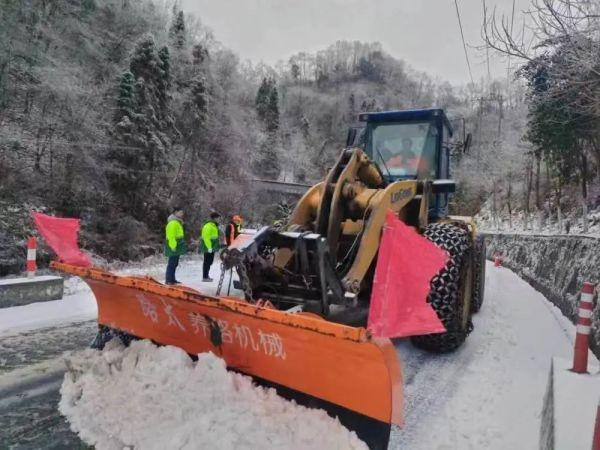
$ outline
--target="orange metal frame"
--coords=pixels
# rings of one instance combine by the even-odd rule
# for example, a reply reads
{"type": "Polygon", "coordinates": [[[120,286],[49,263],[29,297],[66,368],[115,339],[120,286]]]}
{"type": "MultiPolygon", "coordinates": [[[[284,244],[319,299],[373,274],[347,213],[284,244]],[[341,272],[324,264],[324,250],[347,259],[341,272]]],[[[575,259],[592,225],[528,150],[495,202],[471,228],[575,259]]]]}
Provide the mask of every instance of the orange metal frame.
{"type": "Polygon", "coordinates": [[[224,358],[228,366],[249,375],[258,377],[319,398],[383,422],[402,425],[402,375],[395,348],[390,340],[371,337],[367,329],[332,323],[313,315],[295,314],[254,305],[232,297],[213,297],[184,286],[165,286],[148,277],[119,276],[96,268],[85,268],[54,262],[50,265],[55,269],[84,278],[94,293],[98,306],[98,319],[99,323],[160,344],[177,346],[192,354],[210,351],[224,358]],[[219,337],[215,342],[215,329],[219,337]]]}

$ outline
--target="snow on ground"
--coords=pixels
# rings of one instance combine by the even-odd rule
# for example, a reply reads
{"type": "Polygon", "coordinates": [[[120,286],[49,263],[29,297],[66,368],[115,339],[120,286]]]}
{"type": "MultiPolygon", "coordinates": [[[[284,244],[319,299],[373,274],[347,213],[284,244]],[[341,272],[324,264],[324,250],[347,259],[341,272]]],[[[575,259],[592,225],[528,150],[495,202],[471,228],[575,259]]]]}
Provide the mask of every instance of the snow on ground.
{"type": "Polygon", "coordinates": [[[567,448],[571,450],[587,450],[592,448],[592,444],[596,416],[600,394],[600,376],[597,365],[588,365],[589,374],[579,374],[571,371],[573,361],[553,357],[554,373],[553,405],[554,411],[554,444],[557,449],[567,448]]]}
{"type": "Polygon", "coordinates": [[[18,333],[45,327],[50,327],[65,323],[79,322],[93,319],[97,317],[97,305],[91,292],[88,288],[87,292],[80,292],[76,294],[67,296],[60,300],[45,302],[39,302],[26,305],[7,308],[0,308],[0,336],[12,335],[18,333]]]}
{"type": "MultiPolygon", "coordinates": [[[[0,308],[0,336],[10,335],[36,329],[96,319],[97,315],[97,306],[92,292],[84,281],[77,277],[70,277],[65,280],[65,295],[63,299],[54,301],[33,303],[28,305],[8,308],[0,308]]],[[[211,295],[215,293],[220,272],[220,262],[218,259],[211,267],[211,276],[215,281],[211,283],[202,283],[202,261],[197,255],[183,258],[177,271],[177,277],[185,284],[207,294],[211,295]]],[[[151,258],[143,264],[133,264],[129,267],[116,271],[123,275],[149,275],[163,282],[166,265],[166,258],[151,258]]],[[[226,294],[229,275],[226,275],[223,289],[226,294]]],[[[237,293],[232,287],[232,293],[237,293]]]]}
{"type": "MultiPolygon", "coordinates": [[[[406,341],[399,344],[399,355],[404,364],[406,407],[406,422],[403,430],[395,430],[390,448],[408,448],[412,450],[489,449],[537,449],[543,403],[552,356],[572,359],[574,326],[538,292],[508,269],[495,267],[489,262],[487,268],[485,298],[482,310],[474,318],[475,329],[458,351],[447,355],[430,355],[412,348],[406,341]]],[[[597,361],[590,352],[590,361],[597,361]]]]}
{"type": "MultiPolygon", "coordinates": [[[[542,406],[552,356],[572,359],[574,327],[560,312],[540,294],[507,268],[496,268],[488,263],[487,272],[486,296],[482,310],[474,318],[475,328],[463,347],[456,352],[445,355],[432,355],[413,348],[406,339],[395,343],[404,369],[405,391],[405,425],[403,429],[394,428],[389,448],[419,450],[536,448],[538,441],[542,406]]],[[[90,319],[95,316],[95,304],[91,291],[75,290],[75,294],[60,301],[0,309],[0,337],[16,333],[20,330],[47,327],[49,322],[74,322],[78,316],[90,319]]],[[[220,269],[218,262],[214,264],[210,275],[216,280],[209,284],[201,283],[201,259],[183,260],[177,274],[182,281],[209,294],[214,292],[220,269]]],[[[156,264],[149,269],[157,279],[162,280],[164,265],[156,264]]],[[[224,433],[225,437],[235,432],[237,422],[233,421],[224,433]]],[[[191,421],[200,420],[200,415],[186,409],[191,421]]],[[[213,389],[210,383],[206,385],[197,384],[194,390],[213,389]]],[[[183,371],[188,374],[200,369],[188,368],[183,371]]],[[[156,407],[160,407],[161,396],[156,396],[156,407]]],[[[187,395],[192,395],[192,388],[185,387],[187,395]]],[[[590,361],[596,362],[595,356],[590,355],[590,361]]],[[[145,272],[140,266],[138,273],[145,272]]]]}
{"type": "Polygon", "coordinates": [[[476,217],[477,224],[481,231],[491,233],[516,234],[530,234],[541,235],[562,236],[566,235],[566,227],[568,222],[570,226],[568,235],[576,235],[600,238],[600,209],[592,210],[588,212],[588,231],[584,233],[582,218],[572,214],[562,220],[562,230],[556,217],[548,218],[542,221],[538,215],[532,213],[527,219],[522,211],[513,214],[512,219],[505,214],[499,215],[495,223],[490,209],[486,205],[476,217]]]}
{"type": "Polygon", "coordinates": [[[32,282],[32,280],[39,281],[39,282],[53,280],[57,279],[57,276],[47,275],[42,275],[34,278],[24,277],[10,278],[0,279],[0,285],[13,284],[27,284],[32,282]]]}
{"type": "Polygon", "coordinates": [[[112,340],[102,353],[91,349],[71,354],[65,359],[70,370],[66,375],[61,390],[62,397],[59,406],[61,413],[67,417],[72,427],[84,441],[100,450],[131,448],[156,449],[174,448],[183,449],[313,449],[318,448],[347,450],[368,448],[355,435],[321,410],[308,409],[277,396],[274,390],[255,386],[250,378],[227,371],[224,361],[209,353],[199,355],[198,361],[194,363],[184,351],[174,347],[157,347],[149,341],[137,341],[127,348],[112,340]]]}

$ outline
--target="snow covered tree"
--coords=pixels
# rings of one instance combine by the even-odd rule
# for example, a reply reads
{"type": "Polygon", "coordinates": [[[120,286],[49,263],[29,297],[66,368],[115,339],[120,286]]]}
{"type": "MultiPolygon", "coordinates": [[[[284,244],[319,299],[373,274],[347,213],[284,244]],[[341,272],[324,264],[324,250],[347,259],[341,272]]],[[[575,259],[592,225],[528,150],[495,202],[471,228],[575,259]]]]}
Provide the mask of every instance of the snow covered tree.
{"type": "Polygon", "coordinates": [[[115,145],[106,156],[113,166],[106,175],[119,205],[129,208],[135,218],[142,219],[155,208],[160,206],[161,191],[167,189],[164,167],[169,165],[168,154],[172,145],[172,139],[177,135],[168,102],[168,89],[170,81],[170,67],[168,48],[164,47],[157,51],[153,37],[148,35],[142,38],[137,44],[130,61],[130,70],[122,74],[118,87],[117,108],[118,114],[115,118],[115,127],[113,133],[115,145]]]}
{"type": "Polygon", "coordinates": [[[269,106],[269,101],[271,86],[271,79],[263,78],[261,84],[258,89],[256,96],[255,104],[259,119],[260,119],[264,122],[267,118],[269,106]]]}
{"type": "Polygon", "coordinates": [[[115,120],[118,122],[123,119],[123,117],[133,118],[135,106],[134,92],[135,84],[135,80],[133,75],[130,71],[126,71],[121,76],[118,89],[117,108],[115,120]]]}
{"type": "Polygon", "coordinates": [[[196,65],[202,65],[204,62],[208,57],[208,50],[201,44],[198,44],[194,45],[192,50],[193,64],[196,65]]]}
{"type": "Polygon", "coordinates": [[[300,70],[300,66],[296,63],[292,61],[290,64],[290,70],[292,78],[297,81],[300,77],[301,72],[300,70]]]}
{"type": "Polygon", "coordinates": [[[185,20],[183,11],[179,11],[174,17],[169,31],[169,35],[173,44],[177,49],[181,49],[185,46],[186,40],[186,33],[185,20]]]}
{"type": "Polygon", "coordinates": [[[263,78],[262,82],[257,92],[255,103],[258,116],[265,126],[267,131],[270,133],[277,131],[279,127],[279,97],[276,85],[275,80],[271,78],[263,78]]]}
{"type": "Polygon", "coordinates": [[[268,132],[274,132],[278,130],[279,126],[279,98],[277,88],[274,82],[273,83],[269,94],[267,106],[267,114],[265,119],[268,132]]]}
{"type": "MultiPolygon", "coordinates": [[[[530,105],[528,138],[551,165],[558,164],[554,169],[560,171],[567,167],[576,167],[575,177],[580,182],[583,230],[587,231],[588,184],[594,173],[593,164],[600,170],[600,134],[597,127],[600,122],[600,78],[597,73],[600,66],[600,8],[597,3],[586,0],[563,0],[559,1],[533,1],[531,10],[527,12],[533,24],[532,32],[539,43],[531,48],[524,36],[514,36],[505,17],[498,21],[494,15],[485,18],[484,33],[488,45],[506,55],[519,58],[524,62],[518,73],[528,81],[528,98],[530,105]]],[[[561,175],[559,184],[565,179],[561,175]]]]}
{"type": "Polygon", "coordinates": [[[279,149],[280,145],[279,138],[276,133],[269,133],[263,141],[259,149],[253,165],[253,169],[256,174],[265,179],[272,180],[277,180],[281,172],[281,165],[279,155],[279,149]]]}

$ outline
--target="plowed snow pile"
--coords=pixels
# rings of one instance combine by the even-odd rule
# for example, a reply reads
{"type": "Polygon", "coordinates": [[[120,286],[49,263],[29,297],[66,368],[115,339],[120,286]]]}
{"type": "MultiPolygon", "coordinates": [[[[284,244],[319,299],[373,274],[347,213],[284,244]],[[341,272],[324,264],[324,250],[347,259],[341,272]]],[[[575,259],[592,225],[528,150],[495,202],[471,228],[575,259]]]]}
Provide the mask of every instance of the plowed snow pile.
{"type": "Polygon", "coordinates": [[[274,390],[255,386],[250,378],[227,371],[223,360],[210,353],[200,354],[197,362],[193,362],[184,351],[174,347],[157,347],[148,341],[136,341],[126,348],[113,339],[102,352],[90,349],[68,355],[65,360],[69,368],[62,385],[59,409],[82,439],[99,450],[129,447],[139,449],[310,449],[321,448],[346,450],[367,448],[357,436],[323,411],[305,408],[278,396],[274,390]]]}

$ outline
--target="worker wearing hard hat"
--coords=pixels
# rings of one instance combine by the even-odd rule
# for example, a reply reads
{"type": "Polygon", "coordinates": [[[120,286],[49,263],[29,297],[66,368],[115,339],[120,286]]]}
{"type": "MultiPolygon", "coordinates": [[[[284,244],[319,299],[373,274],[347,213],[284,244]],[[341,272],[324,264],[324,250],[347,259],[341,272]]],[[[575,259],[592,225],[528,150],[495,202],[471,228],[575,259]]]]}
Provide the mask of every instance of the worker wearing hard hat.
{"type": "Polygon", "coordinates": [[[220,248],[218,223],[217,222],[220,217],[219,213],[213,212],[210,214],[210,218],[203,226],[201,232],[201,251],[204,255],[203,268],[203,282],[210,282],[214,280],[209,277],[210,268],[214,260],[215,253],[220,248]]]}
{"type": "Polygon", "coordinates": [[[227,226],[225,232],[225,238],[227,246],[230,246],[237,237],[238,237],[241,232],[241,228],[243,220],[241,216],[237,215],[233,215],[230,222],[227,226]]]}

